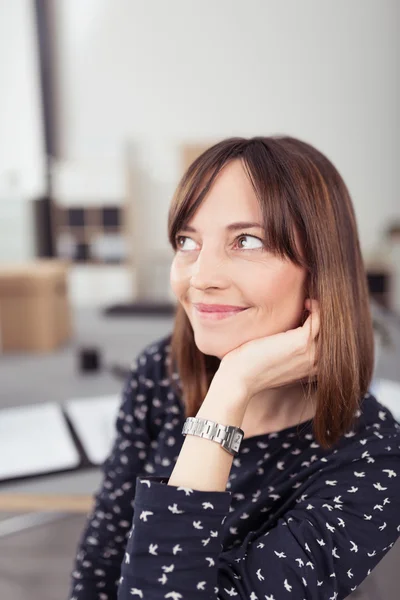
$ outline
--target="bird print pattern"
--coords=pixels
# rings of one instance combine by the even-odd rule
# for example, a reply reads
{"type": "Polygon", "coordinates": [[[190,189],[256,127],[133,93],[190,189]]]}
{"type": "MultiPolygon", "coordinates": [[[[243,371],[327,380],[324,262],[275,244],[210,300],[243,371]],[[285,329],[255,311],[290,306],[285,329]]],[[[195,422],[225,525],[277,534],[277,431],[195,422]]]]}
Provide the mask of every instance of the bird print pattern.
{"type": "Polygon", "coordinates": [[[167,485],[184,440],[181,432],[185,418],[179,376],[174,372],[177,391],[167,374],[171,337],[167,336],[145,348],[134,363],[123,389],[121,408],[116,421],[116,436],[112,451],[103,466],[103,481],[95,496],[95,503],[80,538],[71,578],[70,600],[127,600],[131,598],[185,600],[215,599],[260,600],[344,599],[358,587],[391,548],[400,535],[400,426],[389,411],[369,392],[361,400],[354,426],[331,449],[322,449],[314,438],[311,420],[279,431],[245,438],[232,464],[226,491],[216,492],[167,485]]]}

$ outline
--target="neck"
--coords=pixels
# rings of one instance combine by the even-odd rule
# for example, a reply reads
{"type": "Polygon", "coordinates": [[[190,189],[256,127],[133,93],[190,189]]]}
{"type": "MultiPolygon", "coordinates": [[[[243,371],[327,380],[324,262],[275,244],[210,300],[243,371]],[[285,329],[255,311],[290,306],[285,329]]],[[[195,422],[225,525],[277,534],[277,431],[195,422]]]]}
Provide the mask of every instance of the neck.
{"type": "Polygon", "coordinates": [[[285,386],[277,388],[264,390],[251,398],[248,404],[242,425],[246,437],[260,433],[266,433],[278,431],[298,424],[312,418],[315,414],[315,407],[314,396],[311,397],[311,402],[308,402],[305,397],[305,391],[298,383],[297,385],[285,386]]]}

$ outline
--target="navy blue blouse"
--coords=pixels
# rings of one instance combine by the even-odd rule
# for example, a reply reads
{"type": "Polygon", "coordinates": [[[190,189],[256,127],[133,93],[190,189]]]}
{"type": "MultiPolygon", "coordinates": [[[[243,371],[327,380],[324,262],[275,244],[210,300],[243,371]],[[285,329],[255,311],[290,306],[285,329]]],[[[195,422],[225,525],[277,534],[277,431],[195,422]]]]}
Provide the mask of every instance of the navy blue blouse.
{"type": "Polygon", "coordinates": [[[172,386],[167,371],[170,347],[170,335],[145,348],[133,365],[123,391],[123,398],[116,424],[116,437],[112,451],[103,466],[104,477],[80,540],[72,577],[70,600],[126,600],[136,597],[145,600],[191,600],[220,599],[261,600],[344,599],[363,581],[389,550],[400,535],[400,426],[389,411],[370,392],[363,397],[354,429],[347,433],[329,450],[322,449],[313,436],[312,420],[275,432],[243,439],[238,456],[234,458],[226,491],[205,491],[167,485],[184,440],[181,432],[185,419],[182,399],[172,386]]]}

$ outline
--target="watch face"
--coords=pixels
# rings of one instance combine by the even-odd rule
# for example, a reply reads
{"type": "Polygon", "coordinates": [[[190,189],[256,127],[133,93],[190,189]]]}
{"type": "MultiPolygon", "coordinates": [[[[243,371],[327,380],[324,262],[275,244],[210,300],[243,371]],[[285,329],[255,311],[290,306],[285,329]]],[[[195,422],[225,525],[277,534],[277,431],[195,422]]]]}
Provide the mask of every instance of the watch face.
{"type": "Polygon", "coordinates": [[[242,435],[238,432],[236,432],[233,437],[232,442],[232,448],[237,452],[238,452],[240,445],[242,437],[242,435]]]}

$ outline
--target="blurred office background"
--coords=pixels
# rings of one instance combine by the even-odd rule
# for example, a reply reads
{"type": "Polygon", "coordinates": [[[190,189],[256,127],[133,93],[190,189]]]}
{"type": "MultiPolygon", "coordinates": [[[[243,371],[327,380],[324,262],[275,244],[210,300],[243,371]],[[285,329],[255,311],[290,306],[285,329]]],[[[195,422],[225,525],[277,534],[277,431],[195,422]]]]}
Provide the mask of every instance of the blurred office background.
{"type": "MultiPolygon", "coordinates": [[[[174,300],[168,283],[172,253],[167,241],[167,210],[180,175],[197,154],[216,141],[232,135],[290,134],[313,144],[331,159],[347,182],[354,204],[370,289],[378,354],[373,389],[400,419],[400,205],[398,188],[400,77],[400,4],[395,0],[338,0],[322,3],[317,0],[179,0],[143,2],[129,0],[0,0],[0,449],[0,596],[9,600],[56,600],[67,597],[72,561],[91,498],[100,481],[100,466],[110,448],[124,374],[145,345],[172,331],[174,300]]],[[[374,600],[398,598],[400,550],[396,545],[354,596],[374,600]]]]}

